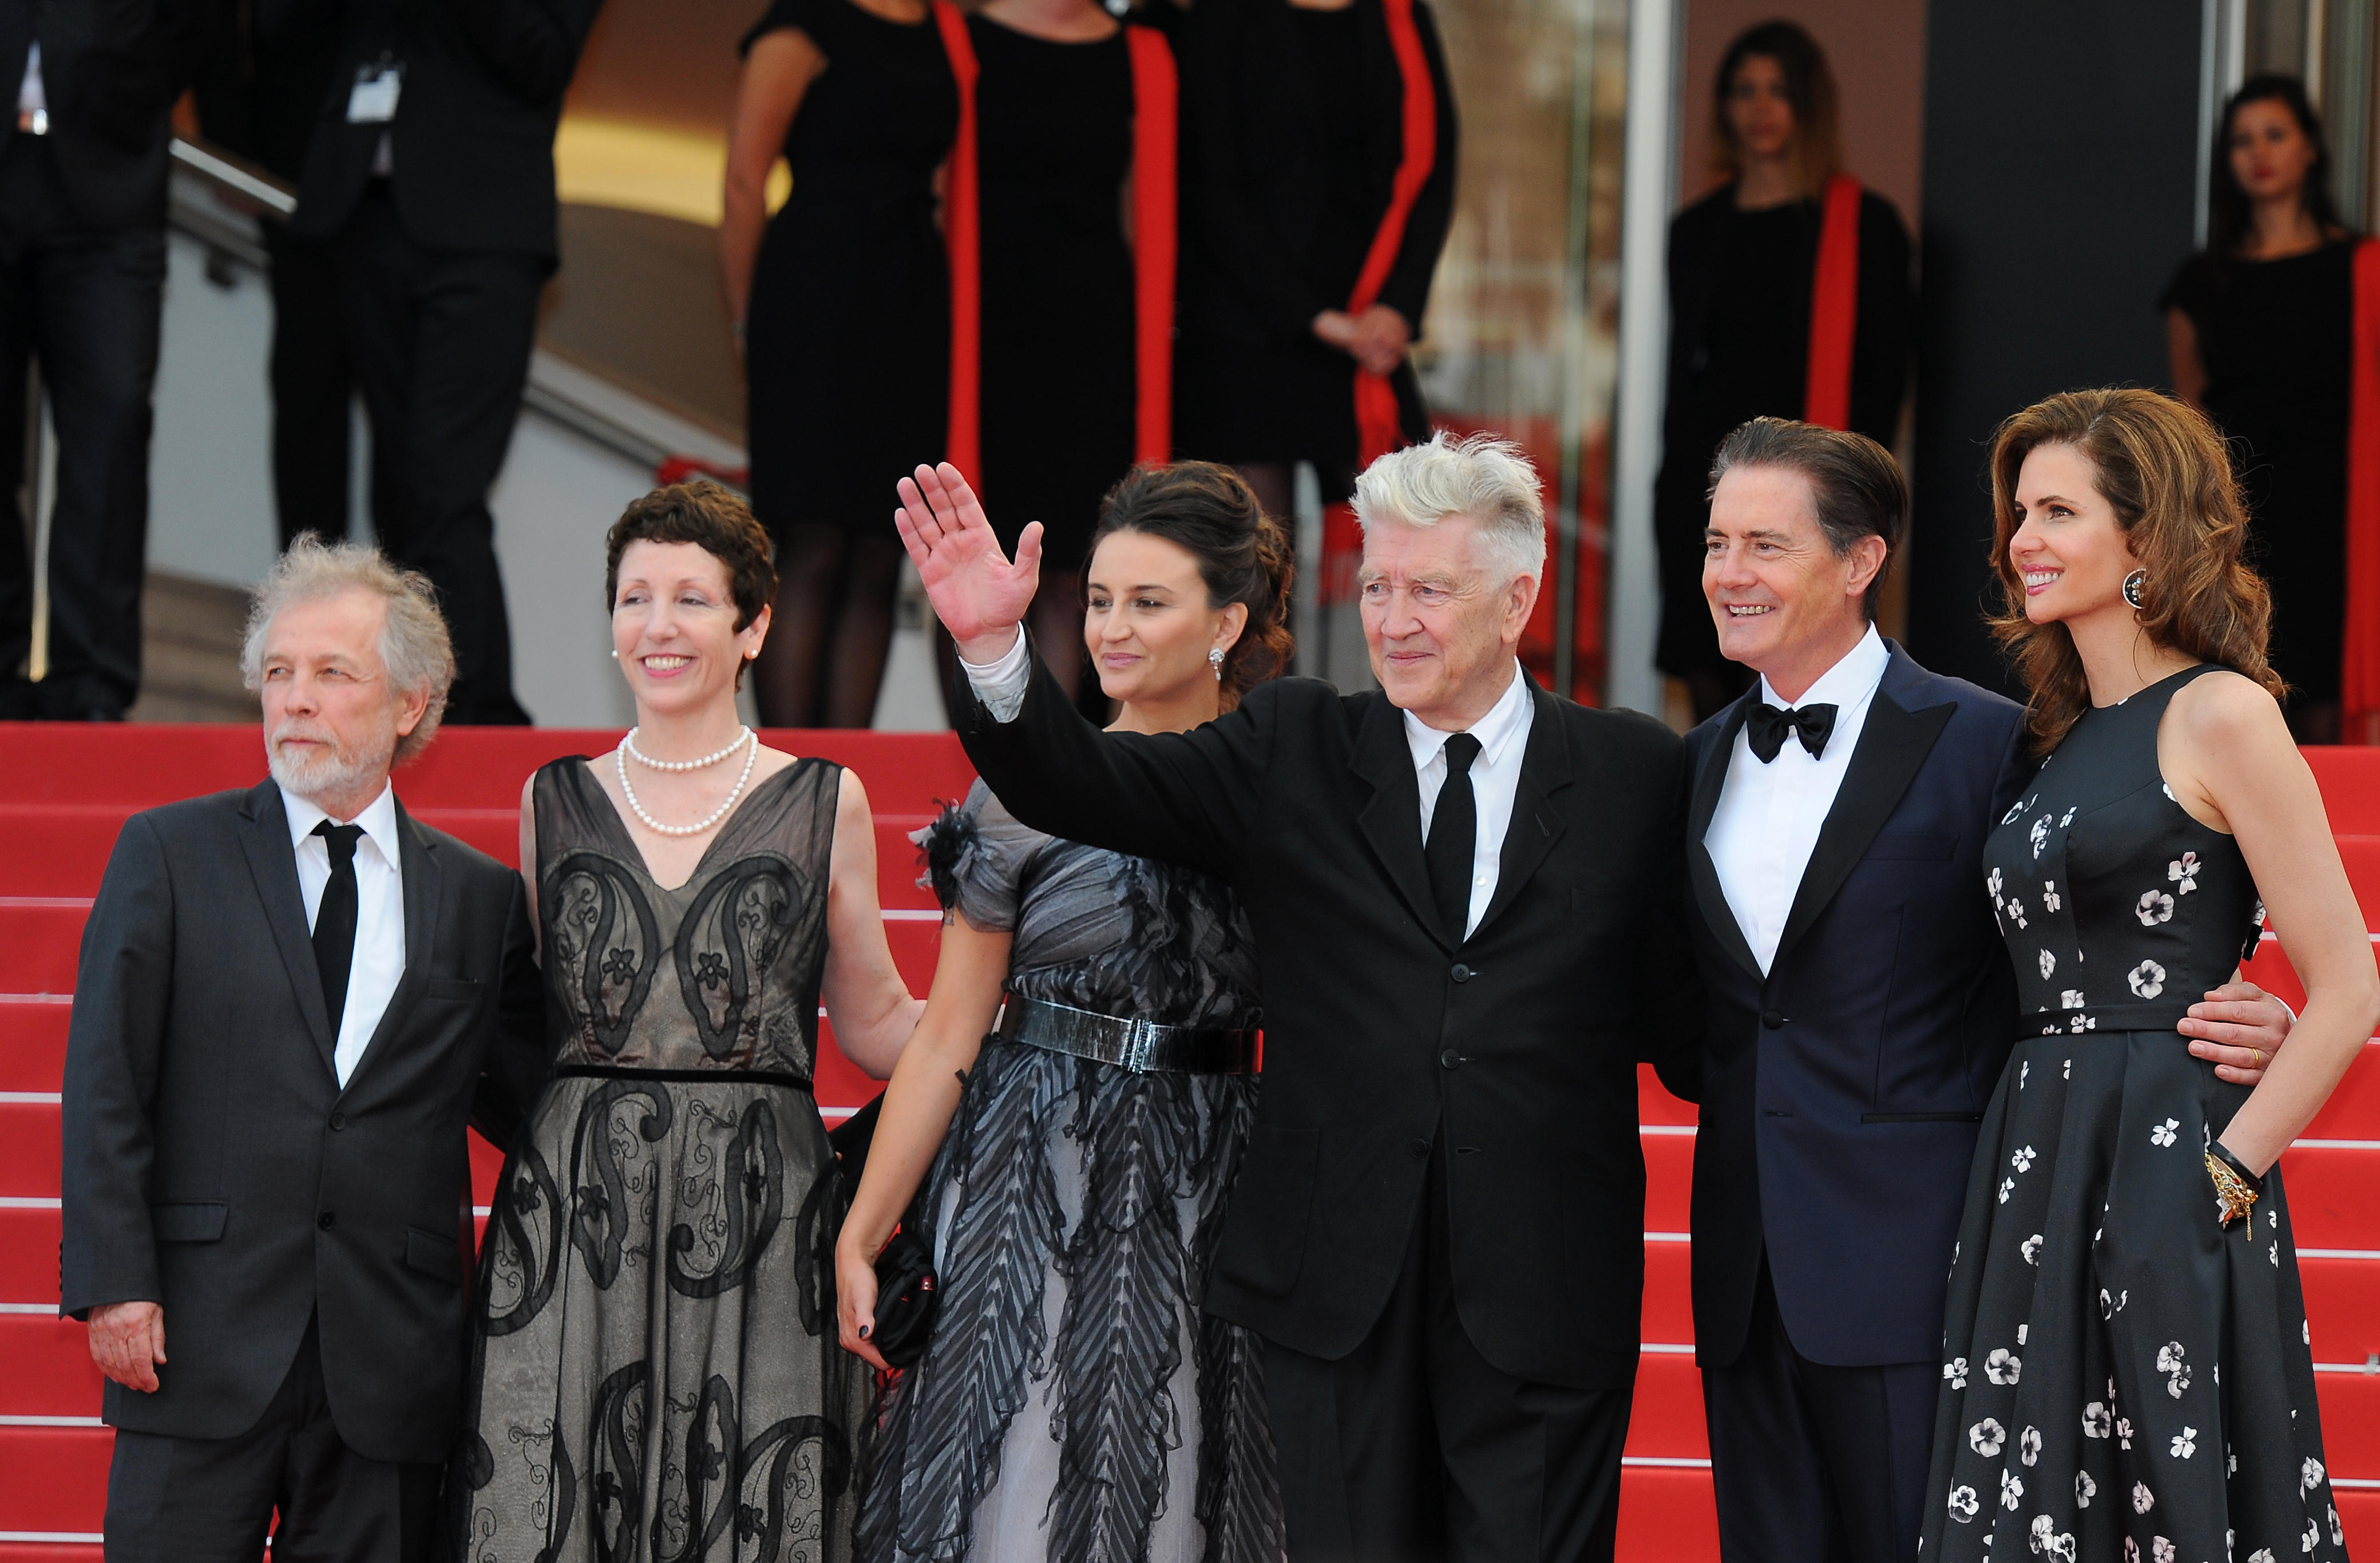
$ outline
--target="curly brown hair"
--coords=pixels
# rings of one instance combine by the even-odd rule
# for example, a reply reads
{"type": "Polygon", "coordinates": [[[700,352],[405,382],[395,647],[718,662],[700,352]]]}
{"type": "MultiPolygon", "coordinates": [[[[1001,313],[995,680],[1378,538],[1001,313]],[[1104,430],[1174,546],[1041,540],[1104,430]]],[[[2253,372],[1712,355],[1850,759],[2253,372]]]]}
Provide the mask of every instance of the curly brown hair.
{"type": "Polygon", "coordinates": [[[2026,617],[2022,574],[2010,556],[2010,542],[2021,525],[2014,497],[2023,460],[2037,448],[2064,445],[2078,453],[2092,466],[2098,493],[2107,501],[2144,576],[2138,622],[2156,646],[2235,670],[2278,697],[2286,686],[2266,660],[2272,601],[2265,581],[2241,559],[2248,517],[2222,437],[2204,416],[2176,399],[2147,390],[2118,387],[2059,393],[2007,418],[1998,432],[1991,462],[1996,527],[1991,557],[2003,600],[1986,622],[2029,691],[2028,727],[2036,753],[2052,750],[2090,706],[2083,665],[2064,624],[2035,624],[2026,617]]]}
{"type": "Polygon", "coordinates": [[[1229,466],[1200,461],[1184,461],[1167,465],[1136,466],[1108,492],[1086,557],[1108,536],[1124,530],[1171,540],[1196,557],[1213,609],[1237,601],[1247,607],[1248,620],[1220,669],[1221,709],[1232,710],[1249,688],[1285,671],[1294,648],[1288,622],[1294,571],[1293,551],[1282,527],[1267,515],[1251,487],[1229,466]]]}
{"type": "Polygon", "coordinates": [[[616,604],[619,564],[627,547],[635,542],[693,543],[717,558],[728,570],[731,595],[738,607],[735,629],[740,632],[774,600],[779,587],[769,538],[745,500],[721,484],[698,479],[651,491],[630,503],[607,533],[606,613],[616,604]]]}

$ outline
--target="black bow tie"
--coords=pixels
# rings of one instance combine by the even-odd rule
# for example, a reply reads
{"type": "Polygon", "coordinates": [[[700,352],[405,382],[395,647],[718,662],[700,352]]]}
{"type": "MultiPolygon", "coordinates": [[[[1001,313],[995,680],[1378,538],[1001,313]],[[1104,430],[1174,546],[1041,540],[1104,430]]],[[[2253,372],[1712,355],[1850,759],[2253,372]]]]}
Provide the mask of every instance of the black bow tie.
{"type": "Polygon", "coordinates": [[[1773,762],[1780,751],[1790,729],[1813,758],[1820,757],[1833,729],[1838,711],[1834,704],[1817,704],[1781,709],[1763,702],[1755,705],[1747,716],[1746,732],[1750,748],[1764,764],[1773,762]]]}

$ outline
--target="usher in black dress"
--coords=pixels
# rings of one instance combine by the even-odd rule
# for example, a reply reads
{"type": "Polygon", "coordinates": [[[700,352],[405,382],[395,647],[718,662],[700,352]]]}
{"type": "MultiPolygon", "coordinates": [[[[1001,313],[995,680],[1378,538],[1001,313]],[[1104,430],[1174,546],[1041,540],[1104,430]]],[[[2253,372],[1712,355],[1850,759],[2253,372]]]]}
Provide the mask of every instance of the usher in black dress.
{"type": "Polygon", "coordinates": [[[2207,412],[2240,448],[2234,456],[2251,510],[2251,561],[2273,590],[2274,606],[2269,659],[2303,703],[2327,703],[2340,699],[2345,598],[2347,455],[2354,244],[2341,239],[2307,254],[2273,260],[2217,260],[2202,252],[2183,264],[2160,304],[2192,320],[2207,379],[2203,397],[2207,412]]]}
{"type": "Polygon", "coordinates": [[[1923,1559],[2148,1563],[2343,1563],[2346,1548],[2325,1464],[2307,1322],[2283,1181],[2275,1168],[2249,1220],[2223,1229],[2203,1154],[2250,1094],[2191,1055],[2175,1025],[2202,993],[2228,980],[2261,925],[2262,905],[2237,842],[2190,817],[2164,784],[2156,764],[2158,721],[2174,693],[2212,668],[2202,664],[2082,716],[1985,844],[1985,883],[2017,978],[2025,1024],[1983,1122],[1951,1269],[1923,1559]]]}
{"type": "Polygon", "coordinates": [[[947,410],[949,279],[931,181],[957,130],[956,89],[934,23],[891,22],[847,0],[776,0],[742,46],[774,30],[799,28],[827,57],[827,69],[808,87],[783,147],[794,179],[790,198],[767,225],[752,282],[746,338],[750,491],[756,515],[781,542],[791,526],[886,532],[896,479],[942,453],[947,410]]]}
{"type": "Polygon", "coordinates": [[[1043,522],[1047,568],[1063,573],[1081,567],[1103,495],[1133,465],[1135,406],[1134,268],[1123,224],[1125,183],[1133,152],[1134,88],[1125,33],[1087,43],[1040,40],[976,15],[967,23],[978,56],[983,334],[981,380],[982,481],[988,508],[1010,548],[1027,521],[1043,522]]]}

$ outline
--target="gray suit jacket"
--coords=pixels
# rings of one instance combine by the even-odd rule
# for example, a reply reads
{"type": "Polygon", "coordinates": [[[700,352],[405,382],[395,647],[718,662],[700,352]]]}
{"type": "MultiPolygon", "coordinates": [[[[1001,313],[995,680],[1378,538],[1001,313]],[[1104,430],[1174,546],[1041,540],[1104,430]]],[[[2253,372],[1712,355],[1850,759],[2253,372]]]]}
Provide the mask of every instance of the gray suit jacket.
{"type": "Polygon", "coordinates": [[[154,1395],[107,1386],[103,1415],[119,1428],[200,1438],[232,1436],[253,1424],[289,1370],[310,1315],[317,1315],[328,1401],[343,1441],[367,1458],[395,1461],[443,1460],[457,1421],[465,1354],[470,1220],[467,1121],[507,1145],[546,1073],[540,991],[525,892],[512,869],[398,811],[407,961],[402,979],[346,1089],[341,1087],[280,792],[269,782],[147,810],[126,822],[85,929],[69,1035],[64,1092],[62,1312],[79,1319],[103,1303],[147,1299],[164,1304],[167,1359],[154,1395]]]}

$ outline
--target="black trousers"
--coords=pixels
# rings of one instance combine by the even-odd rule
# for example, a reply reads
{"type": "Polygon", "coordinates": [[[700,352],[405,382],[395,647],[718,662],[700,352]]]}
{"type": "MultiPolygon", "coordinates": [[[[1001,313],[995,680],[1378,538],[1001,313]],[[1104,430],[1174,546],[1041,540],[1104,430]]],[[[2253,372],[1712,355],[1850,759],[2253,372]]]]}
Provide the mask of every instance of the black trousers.
{"type": "Polygon", "coordinates": [[[1620,1382],[1588,1390],[1518,1379],[1489,1363],[1474,1346],[1455,1312],[1442,1145],[1433,1151],[1423,1211],[1416,1218],[1401,1274],[1381,1317],[1363,1342],[1345,1358],[1327,1362],[1268,1341],[1264,1364],[1293,1563],[1525,1563],[1612,1558],[1623,1445],[1632,1399],[1634,1359],[1620,1382]]]}
{"type": "Polygon", "coordinates": [[[1702,1372],[1723,1563],[1913,1563],[1917,1551],[1940,1368],[1932,1363],[1852,1367],[1822,1365],[1802,1357],[1787,1336],[1764,1256],[1759,1271],[1746,1345],[1735,1363],[1702,1372]]]}
{"type": "Polygon", "coordinates": [[[407,235],[383,183],[376,182],[331,244],[346,349],[365,399],[374,444],[374,527],[385,553],[428,576],[437,591],[453,639],[457,670],[444,720],[455,723],[525,724],[530,720],[513,693],[508,621],[487,498],[505,459],[533,348],[538,300],[550,266],[543,258],[517,251],[431,249],[407,235]]]}
{"type": "Polygon", "coordinates": [[[0,683],[10,685],[4,713],[67,719],[120,717],[137,696],[141,668],[141,604],[148,513],[149,453],[165,260],[163,228],[102,229],[87,226],[74,212],[48,139],[19,133],[0,155],[0,492],[14,493],[25,472],[28,368],[38,360],[58,443],[55,492],[50,535],[47,677],[32,691],[15,683],[30,646],[34,583],[25,528],[14,504],[0,504],[0,683]]]}
{"type": "MultiPolygon", "coordinates": [[[[272,458],[279,532],[283,548],[308,530],[334,543],[350,535],[351,404],[356,383],[343,329],[337,271],[332,248],[322,242],[293,237],[277,223],[261,224],[269,260],[274,318],[268,373],[273,396],[272,458]]],[[[392,510],[395,497],[377,489],[386,466],[375,463],[374,510],[392,510]]]]}
{"type": "Polygon", "coordinates": [[[440,1465],[372,1461],[346,1448],[334,1426],[324,1393],[316,1328],[310,1325],[287,1376],[254,1427],[235,1438],[198,1439],[122,1431],[116,1434],[104,1521],[106,1563],[257,1563],[270,1529],[273,1563],[425,1563],[437,1555],[440,1465]]]}

